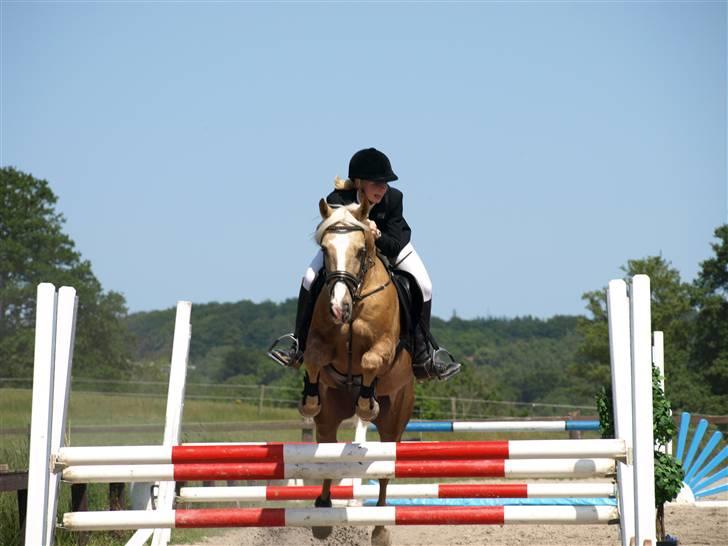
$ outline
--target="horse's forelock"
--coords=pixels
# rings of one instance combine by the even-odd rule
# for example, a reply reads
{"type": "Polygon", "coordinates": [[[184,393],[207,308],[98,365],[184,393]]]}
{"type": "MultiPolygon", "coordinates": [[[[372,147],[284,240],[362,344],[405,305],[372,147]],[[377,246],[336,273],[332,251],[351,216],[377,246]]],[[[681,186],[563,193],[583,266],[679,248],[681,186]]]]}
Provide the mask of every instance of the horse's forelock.
{"type": "Polygon", "coordinates": [[[368,225],[356,219],[352,213],[359,205],[354,204],[346,206],[337,207],[332,214],[318,225],[314,237],[316,243],[320,245],[326,231],[334,225],[340,225],[346,227],[361,228],[365,233],[369,231],[368,225]]]}

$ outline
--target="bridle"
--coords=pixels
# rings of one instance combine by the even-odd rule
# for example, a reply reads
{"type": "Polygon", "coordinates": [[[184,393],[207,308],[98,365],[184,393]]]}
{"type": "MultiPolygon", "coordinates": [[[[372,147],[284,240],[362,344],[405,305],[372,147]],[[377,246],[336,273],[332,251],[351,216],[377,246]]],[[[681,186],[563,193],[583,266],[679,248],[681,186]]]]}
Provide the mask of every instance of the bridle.
{"type": "MultiPolygon", "coordinates": [[[[365,293],[361,293],[363,283],[367,273],[374,265],[374,260],[370,257],[365,238],[365,246],[360,255],[360,265],[359,274],[355,275],[345,270],[325,271],[325,283],[329,291],[329,298],[333,297],[333,290],[336,283],[340,282],[344,283],[351,296],[354,305],[368,297],[383,290],[392,282],[391,273],[389,273],[387,281],[376,288],[365,293]]],[[[353,350],[353,327],[354,313],[352,308],[348,321],[347,358],[347,366],[346,385],[348,390],[352,390],[353,382],[352,368],[353,350]]],[[[356,231],[365,231],[361,226],[335,226],[326,229],[326,233],[350,233],[356,231]]]]}
{"type": "MultiPolygon", "coordinates": [[[[357,303],[370,296],[382,290],[391,283],[391,275],[388,279],[387,282],[372,290],[363,294],[361,292],[363,283],[367,273],[374,265],[374,260],[370,257],[365,241],[365,246],[363,250],[360,254],[360,262],[359,275],[355,275],[346,270],[341,270],[325,271],[325,284],[328,288],[330,297],[333,297],[333,289],[336,283],[340,282],[344,283],[352,298],[353,303],[357,303]]],[[[328,233],[350,233],[356,231],[364,231],[363,228],[356,226],[333,226],[325,231],[328,233]]]]}

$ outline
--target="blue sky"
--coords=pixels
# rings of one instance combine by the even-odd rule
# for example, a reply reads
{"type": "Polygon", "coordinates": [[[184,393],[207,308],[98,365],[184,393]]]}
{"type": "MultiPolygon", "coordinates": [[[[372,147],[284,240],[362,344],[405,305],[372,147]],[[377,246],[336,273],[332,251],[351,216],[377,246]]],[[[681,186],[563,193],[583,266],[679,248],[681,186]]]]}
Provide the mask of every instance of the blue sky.
{"type": "Polygon", "coordinates": [[[317,201],[331,190],[334,175],[345,176],[350,155],[359,148],[375,146],[388,154],[398,175],[413,240],[434,282],[433,313],[442,317],[511,316],[585,312],[581,293],[604,286],[627,260],[661,253],[690,281],[708,256],[714,228],[728,220],[726,177],[726,2],[378,2],[374,3],[144,2],[2,2],[1,6],[1,162],[50,181],[66,219],[66,229],[105,287],[124,293],[131,311],[165,308],[184,298],[194,302],[283,299],[297,295],[299,281],[316,248],[310,237],[318,220],[317,201]]]}

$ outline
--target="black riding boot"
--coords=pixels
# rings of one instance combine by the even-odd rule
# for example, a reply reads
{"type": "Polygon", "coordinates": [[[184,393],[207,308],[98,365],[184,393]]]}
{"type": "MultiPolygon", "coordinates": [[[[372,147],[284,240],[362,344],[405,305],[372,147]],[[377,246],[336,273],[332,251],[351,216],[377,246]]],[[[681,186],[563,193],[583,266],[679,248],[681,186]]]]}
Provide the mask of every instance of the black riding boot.
{"type": "Polygon", "coordinates": [[[451,354],[445,349],[438,346],[430,332],[431,300],[423,303],[422,311],[419,324],[415,328],[413,356],[413,371],[417,379],[424,380],[435,378],[442,380],[446,380],[460,372],[461,364],[455,361],[451,354]]]}
{"type": "Polygon", "coordinates": [[[295,329],[293,333],[283,335],[274,341],[268,351],[268,356],[278,363],[286,367],[292,367],[297,368],[302,365],[306,339],[312,316],[314,299],[310,291],[301,286],[298,299],[296,315],[295,329]],[[278,347],[279,343],[282,347],[278,347]]]}

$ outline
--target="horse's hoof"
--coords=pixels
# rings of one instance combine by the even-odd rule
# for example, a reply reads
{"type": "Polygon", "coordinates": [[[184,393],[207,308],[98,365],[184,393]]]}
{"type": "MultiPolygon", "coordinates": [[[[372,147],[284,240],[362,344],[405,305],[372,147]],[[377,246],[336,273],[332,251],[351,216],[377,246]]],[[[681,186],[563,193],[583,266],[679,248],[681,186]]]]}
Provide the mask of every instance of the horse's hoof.
{"type": "Polygon", "coordinates": [[[314,537],[322,540],[327,538],[331,535],[332,531],[332,527],[312,527],[311,529],[314,537]]]}
{"type": "Polygon", "coordinates": [[[371,542],[372,546],[391,546],[391,538],[389,530],[383,526],[375,526],[371,538],[371,542]]]}
{"type": "Polygon", "coordinates": [[[379,414],[380,407],[376,399],[372,398],[359,398],[356,408],[356,413],[358,417],[364,421],[373,421],[379,414]]]}
{"type": "Polygon", "coordinates": [[[305,403],[299,403],[298,406],[299,413],[304,417],[308,418],[312,418],[316,416],[320,413],[321,409],[321,405],[320,400],[318,396],[306,396],[305,403]]]}

